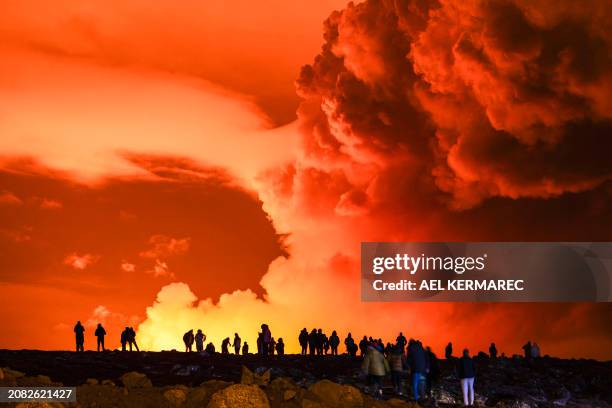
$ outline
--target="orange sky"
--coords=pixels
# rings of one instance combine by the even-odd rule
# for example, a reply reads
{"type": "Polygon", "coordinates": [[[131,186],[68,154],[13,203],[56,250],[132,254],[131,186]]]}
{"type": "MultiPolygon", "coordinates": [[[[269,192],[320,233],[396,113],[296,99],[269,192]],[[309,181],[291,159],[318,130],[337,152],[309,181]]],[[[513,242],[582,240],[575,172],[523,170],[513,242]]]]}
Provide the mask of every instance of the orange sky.
{"type": "Polygon", "coordinates": [[[31,0],[7,3],[0,18],[0,273],[0,348],[71,349],[73,324],[79,319],[91,330],[99,320],[107,326],[110,347],[117,347],[121,326],[135,325],[141,346],[151,349],[180,348],[180,335],[188,329],[201,327],[216,343],[238,329],[254,348],[257,326],[264,321],[294,350],[301,327],[393,337],[400,331],[422,339],[439,351],[450,338],[460,347],[486,348],[493,339],[505,353],[516,353],[527,338],[538,342],[546,354],[611,359],[610,304],[375,304],[359,302],[359,242],[415,240],[611,240],[612,170],[608,156],[611,105],[610,12],[592,3],[577,8],[568,1],[551,8],[546,1],[485,4],[478,2],[367,2],[346,7],[345,1],[320,0],[301,3],[270,0],[263,5],[241,0],[220,3],[111,1],[45,3],[31,0]]]}

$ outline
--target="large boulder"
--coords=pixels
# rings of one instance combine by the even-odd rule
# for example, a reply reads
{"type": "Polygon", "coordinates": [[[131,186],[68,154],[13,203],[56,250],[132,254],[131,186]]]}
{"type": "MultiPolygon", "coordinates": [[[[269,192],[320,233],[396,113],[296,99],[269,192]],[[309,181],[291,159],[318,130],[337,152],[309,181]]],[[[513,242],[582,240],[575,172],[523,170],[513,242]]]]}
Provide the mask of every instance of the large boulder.
{"type": "Polygon", "coordinates": [[[265,393],[256,385],[234,384],[214,394],[207,406],[209,408],[232,408],[236,407],[253,408],[269,408],[270,406],[268,399],[265,393]]]}
{"type": "Polygon", "coordinates": [[[19,371],[13,370],[7,367],[2,369],[3,373],[3,377],[7,379],[15,379],[20,378],[25,376],[25,374],[19,371]]]}
{"type": "Polygon", "coordinates": [[[242,366],[241,380],[241,384],[248,385],[267,385],[270,381],[271,374],[269,369],[261,374],[254,373],[245,366],[242,366]]]}
{"type": "Polygon", "coordinates": [[[121,380],[124,385],[127,389],[148,388],[152,387],[152,383],[145,374],[140,373],[136,372],[129,372],[121,376],[121,380]]]}
{"type": "Polygon", "coordinates": [[[321,380],[310,386],[308,390],[319,398],[327,405],[333,408],[359,408],[363,406],[363,397],[360,391],[356,388],[352,386],[338,384],[328,380],[321,380]]]}
{"type": "Polygon", "coordinates": [[[186,402],[187,398],[187,391],[186,387],[176,387],[165,390],[163,394],[164,398],[168,401],[170,405],[174,407],[178,407],[182,405],[186,402]]]}

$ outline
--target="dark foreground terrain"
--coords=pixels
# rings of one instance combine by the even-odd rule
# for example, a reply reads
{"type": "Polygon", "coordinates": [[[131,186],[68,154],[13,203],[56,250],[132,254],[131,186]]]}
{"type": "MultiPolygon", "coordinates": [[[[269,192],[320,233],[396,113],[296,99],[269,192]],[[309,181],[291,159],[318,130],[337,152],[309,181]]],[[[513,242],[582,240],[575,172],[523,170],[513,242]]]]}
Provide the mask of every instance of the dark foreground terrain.
{"type": "MultiPolygon", "coordinates": [[[[68,386],[80,386],[77,390],[78,406],[87,407],[145,407],[167,406],[172,407],[300,407],[304,408],[345,407],[412,407],[405,397],[399,398],[393,394],[390,384],[386,383],[384,401],[376,401],[364,393],[365,385],[359,369],[361,359],[353,360],[345,356],[302,357],[293,355],[280,357],[201,355],[197,353],[161,352],[84,352],[86,353],[0,350],[0,367],[5,367],[0,374],[0,386],[15,385],[41,385],[59,383],[68,386]],[[269,376],[251,375],[251,371],[263,375],[269,368],[269,376]]],[[[590,360],[562,360],[545,357],[531,362],[519,358],[490,360],[486,358],[476,358],[478,370],[475,385],[476,405],[496,407],[612,407],[612,362],[598,362],[590,360]]],[[[422,402],[422,406],[453,406],[461,402],[459,382],[455,376],[452,363],[441,359],[441,377],[433,399],[422,402]]]]}

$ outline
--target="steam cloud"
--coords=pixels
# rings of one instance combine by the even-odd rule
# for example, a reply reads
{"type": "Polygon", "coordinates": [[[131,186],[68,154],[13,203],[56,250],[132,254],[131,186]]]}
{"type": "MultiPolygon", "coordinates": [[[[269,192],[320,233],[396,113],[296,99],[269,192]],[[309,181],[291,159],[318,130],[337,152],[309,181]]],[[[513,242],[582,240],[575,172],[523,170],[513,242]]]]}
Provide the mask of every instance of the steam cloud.
{"type": "Polygon", "coordinates": [[[610,238],[603,225],[610,225],[612,162],[609,158],[612,126],[611,11],[599,2],[499,1],[378,1],[349,4],[346,9],[332,13],[325,23],[324,44],[313,64],[303,67],[295,85],[302,100],[297,116],[303,141],[301,155],[286,166],[260,175],[257,191],[278,229],[291,233],[287,241],[292,257],[275,261],[261,282],[267,294],[262,301],[246,290],[223,295],[216,306],[210,299],[199,301],[187,287],[177,283],[163,288],[138,331],[148,347],[180,347],[180,336],[159,341],[158,334],[170,329],[174,333],[201,326],[216,343],[240,326],[252,346],[258,322],[269,322],[275,337],[281,331],[290,350],[296,350],[296,334],[302,326],[353,332],[356,337],[366,333],[393,337],[401,329],[410,336],[422,336],[438,349],[449,339],[458,338],[462,344],[484,348],[489,340],[473,333],[493,332],[505,351],[516,351],[526,338],[534,335],[550,352],[568,355],[585,346],[588,337],[601,343],[599,350],[609,349],[612,334],[605,323],[612,313],[609,305],[543,305],[363,304],[359,302],[358,273],[358,243],[365,240],[590,240],[610,238]],[[545,330],[537,325],[542,319],[551,322],[545,330]]]}

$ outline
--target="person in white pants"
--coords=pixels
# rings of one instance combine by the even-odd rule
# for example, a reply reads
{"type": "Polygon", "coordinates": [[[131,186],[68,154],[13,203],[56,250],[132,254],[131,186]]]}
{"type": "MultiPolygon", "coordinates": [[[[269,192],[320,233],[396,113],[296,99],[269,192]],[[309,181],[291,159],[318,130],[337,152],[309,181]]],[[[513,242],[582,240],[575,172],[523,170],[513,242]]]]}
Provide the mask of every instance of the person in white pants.
{"type": "Polygon", "coordinates": [[[461,382],[462,391],[463,395],[464,405],[469,406],[470,406],[474,404],[474,392],[473,387],[474,381],[474,377],[470,378],[463,378],[460,380],[461,382]]]}
{"type": "Polygon", "coordinates": [[[464,405],[469,406],[474,406],[474,384],[476,369],[473,359],[469,355],[469,349],[464,349],[462,357],[458,361],[457,371],[460,379],[463,396],[464,405]]]}

